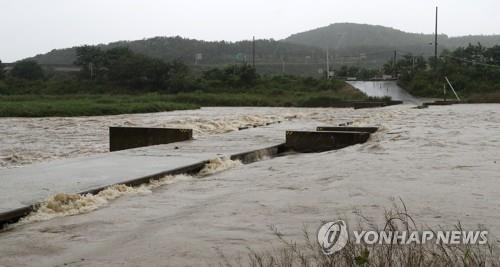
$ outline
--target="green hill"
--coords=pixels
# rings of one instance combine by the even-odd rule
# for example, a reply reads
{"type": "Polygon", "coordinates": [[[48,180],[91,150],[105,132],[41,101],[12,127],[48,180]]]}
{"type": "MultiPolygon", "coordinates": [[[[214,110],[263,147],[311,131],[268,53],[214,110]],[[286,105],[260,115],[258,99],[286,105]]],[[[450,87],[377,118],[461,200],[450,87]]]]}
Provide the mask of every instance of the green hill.
{"type": "MultiPolygon", "coordinates": [[[[363,24],[345,23],[336,23],[328,26],[292,35],[282,41],[291,43],[320,48],[324,48],[328,47],[343,56],[359,56],[359,53],[363,53],[367,56],[378,53],[384,53],[384,50],[397,50],[403,53],[412,53],[418,55],[431,56],[434,52],[434,34],[428,34],[409,33],[387,27],[363,24]]],[[[449,37],[446,35],[442,34],[438,36],[438,42],[440,50],[447,49],[453,49],[466,46],[470,43],[475,44],[479,42],[484,46],[490,47],[500,43],[500,35],[494,35],[486,36],[482,35],[457,37],[449,37]]]]}
{"type": "MultiPolygon", "coordinates": [[[[420,55],[429,56],[433,54],[433,35],[409,33],[388,27],[348,23],[339,23],[309,31],[295,34],[283,40],[256,40],[256,62],[260,73],[275,73],[284,72],[290,74],[301,74],[305,75],[318,74],[318,70],[325,67],[325,48],[329,46],[331,53],[331,64],[337,67],[341,65],[359,65],[367,67],[379,67],[394,56],[394,50],[398,50],[398,55],[409,53],[420,55]]],[[[121,41],[99,46],[105,49],[117,47],[129,47],[132,51],[167,61],[179,60],[198,69],[237,63],[252,62],[252,41],[227,42],[223,41],[215,42],[204,41],[175,37],[156,37],[154,38],[132,41],[121,41]],[[201,58],[195,62],[196,54],[201,54],[201,58]]],[[[479,42],[486,47],[500,44],[500,35],[480,36],[449,37],[445,35],[439,35],[440,49],[451,49],[479,42]]],[[[75,48],[53,50],[46,54],[38,55],[32,58],[42,64],[72,64],[75,59],[75,48]]]]}
{"type": "MultiPolygon", "coordinates": [[[[213,42],[203,41],[178,37],[156,37],[154,38],[132,41],[120,41],[98,46],[106,49],[118,47],[129,47],[132,51],[156,58],[168,61],[179,60],[189,64],[194,64],[196,55],[202,53],[202,59],[197,63],[202,64],[228,64],[245,62],[251,62],[252,58],[252,41],[226,42],[225,41],[213,42]]],[[[289,61],[295,60],[299,58],[303,61],[304,57],[309,56],[315,53],[321,53],[321,49],[283,42],[271,40],[257,40],[256,45],[258,48],[256,55],[256,60],[261,63],[280,62],[282,58],[289,61]]],[[[46,54],[38,55],[32,58],[42,64],[72,64],[75,59],[75,48],[53,50],[46,54]]]]}

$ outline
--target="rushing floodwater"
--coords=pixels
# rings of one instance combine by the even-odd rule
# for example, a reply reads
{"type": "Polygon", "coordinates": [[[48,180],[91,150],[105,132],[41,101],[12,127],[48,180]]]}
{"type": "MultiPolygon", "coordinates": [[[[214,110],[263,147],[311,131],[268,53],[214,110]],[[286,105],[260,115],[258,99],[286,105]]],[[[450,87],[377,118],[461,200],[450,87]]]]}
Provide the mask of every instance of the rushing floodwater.
{"type": "Polygon", "coordinates": [[[258,125],[291,119],[298,114],[294,109],[250,108],[204,108],[197,110],[168,112],[144,114],[132,114],[112,116],[83,117],[23,118],[0,118],[0,169],[20,166],[37,162],[100,153],[109,151],[108,128],[114,126],[161,127],[169,127],[192,128],[195,136],[223,133],[236,130],[241,126],[258,125]]]}
{"type": "MultiPolygon", "coordinates": [[[[193,128],[195,135],[214,134],[236,130],[240,127],[250,125],[259,125],[301,117],[306,117],[316,112],[312,109],[288,108],[284,109],[268,108],[204,108],[199,110],[127,115],[93,117],[61,118],[0,118],[0,168],[16,167],[37,162],[107,152],[109,148],[108,141],[108,127],[113,126],[171,127],[193,128]]],[[[402,100],[409,103],[418,103],[419,101],[402,89],[394,81],[383,81],[379,82],[350,82],[350,84],[370,96],[390,96],[395,100],[402,100]]],[[[346,114],[345,110],[339,110],[338,114],[346,114]]]]}
{"type": "MultiPolygon", "coordinates": [[[[198,135],[234,130],[238,125],[276,120],[287,120],[298,125],[313,122],[318,125],[333,125],[351,120],[356,125],[372,125],[381,127],[367,143],[340,150],[320,153],[290,155],[246,165],[223,163],[225,171],[202,177],[168,177],[145,190],[121,188],[104,194],[105,200],[84,214],[63,209],[61,215],[78,214],[19,226],[0,234],[0,265],[11,266],[150,266],[167,265],[171,266],[218,265],[227,260],[234,262],[240,257],[245,264],[249,247],[257,251],[271,251],[280,247],[280,243],[270,229],[273,224],[290,240],[302,241],[304,225],[313,236],[321,221],[345,218],[354,229],[357,225],[357,214],[378,222],[399,198],[403,199],[411,215],[418,225],[451,229],[459,220],[465,229],[475,229],[480,224],[490,230],[490,239],[495,245],[500,235],[500,134],[500,105],[458,105],[414,110],[410,104],[376,109],[218,108],[151,114],[79,118],[21,119],[1,119],[1,148],[4,154],[9,148],[19,148],[18,155],[30,155],[32,161],[104,152],[107,148],[107,126],[114,125],[158,126],[194,126],[198,135]],[[60,153],[74,149],[74,153],[60,153]]],[[[30,220],[47,219],[42,212],[30,220]]],[[[5,166],[12,166],[9,161],[4,161],[5,166]]],[[[52,199],[66,198],[62,195],[52,199]]]]}

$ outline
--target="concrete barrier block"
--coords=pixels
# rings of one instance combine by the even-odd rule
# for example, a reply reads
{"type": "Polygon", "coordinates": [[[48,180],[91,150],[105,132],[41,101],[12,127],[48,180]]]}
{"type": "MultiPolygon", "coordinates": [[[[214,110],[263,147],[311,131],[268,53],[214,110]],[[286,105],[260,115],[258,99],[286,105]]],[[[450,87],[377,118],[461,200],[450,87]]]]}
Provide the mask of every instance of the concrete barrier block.
{"type": "Polygon", "coordinates": [[[348,126],[353,124],[353,122],[351,121],[347,121],[349,122],[346,122],[338,124],[338,126],[348,126]]]}
{"type": "Polygon", "coordinates": [[[235,154],[231,156],[231,160],[240,160],[242,163],[247,164],[262,160],[262,159],[267,158],[271,158],[276,156],[287,151],[286,150],[285,144],[280,144],[278,145],[277,145],[261,149],[235,154]]]}
{"type": "Polygon", "coordinates": [[[387,105],[399,105],[404,103],[403,101],[399,100],[391,100],[387,102],[387,105]]]}
{"type": "Polygon", "coordinates": [[[286,131],[286,142],[285,146],[289,149],[298,152],[306,153],[315,152],[320,152],[344,148],[348,146],[366,142],[370,135],[370,133],[364,132],[340,131],[286,131]]]}
{"type": "Polygon", "coordinates": [[[422,104],[425,106],[446,106],[451,105],[458,104],[461,102],[455,101],[435,101],[433,102],[429,102],[422,104]]]}
{"type": "Polygon", "coordinates": [[[321,127],[317,127],[317,131],[343,131],[360,132],[375,133],[378,129],[378,127],[359,127],[339,126],[337,127],[333,126],[319,126],[321,127]]]}
{"type": "Polygon", "coordinates": [[[110,151],[116,151],[141,147],[164,144],[182,141],[191,140],[193,135],[192,129],[157,128],[126,127],[110,127],[109,129],[110,151]]]}
{"type": "Polygon", "coordinates": [[[355,102],[353,106],[354,109],[371,108],[384,107],[388,105],[384,102],[355,102]]]}

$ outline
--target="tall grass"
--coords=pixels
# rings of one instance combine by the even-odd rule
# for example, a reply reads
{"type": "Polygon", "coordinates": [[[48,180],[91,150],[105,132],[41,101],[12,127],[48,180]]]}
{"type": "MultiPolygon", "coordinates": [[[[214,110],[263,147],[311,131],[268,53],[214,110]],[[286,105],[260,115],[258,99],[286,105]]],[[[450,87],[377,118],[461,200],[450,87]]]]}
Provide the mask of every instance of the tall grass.
{"type": "MultiPolygon", "coordinates": [[[[352,240],[340,251],[331,255],[325,255],[317,243],[315,234],[311,235],[307,228],[303,230],[304,236],[303,241],[299,243],[285,239],[284,234],[278,231],[275,227],[271,227],[274,234],[282,245],[279,249],[268,251],[260,251],[249,248],[248,260],[243,265],[240,259],[237,263],[233,263],[221,254],[223,265],[227,266],[240,265],[258,267],[283,267],[300,266],[304,267],[315,266],[325,267],[342,266],[403,266],[418,267],[441,266],[500,266],[500,255],[498,249],[491,244],[483,245],[451,245],[433,242],[428,242],[424,244],[416,244],[402,245],[398,244],[388,245],[379,245],[355,244],[352,240]]],[[[371,221],[363,217],[358,225],[361,229],[380,231],[380,229],[395,231],[415,231],[420,230],[403,203],[401,207],[396,206],[391,210],[385,213],[385,225],[381,228],[371,221]]],[[[459,222],[455,227],[457,231],[465,231],[459,222]]]]}
{"type": "Polygon", "coordinates": [[[16,96],[0,97],[0,117],[34,117],[57,116],[90,116],[156,112],[189,109],[195,109],[200,107],[196,105],[188,103],[178,103],[169,98],[162,97],[157,95],[131,96],[123,95],[91,95],[83,96],[79,95],[71,96],[38,96],[27,95],[23,96],[16,96]]]}
{"type": "Polygon", "coordinates": [[[22,95],[0,96],[0,117],[34,117],[57,116],[89,116],[157,112],[198,108],[202,106],[258,106],[289,107],[293,106],[300,107],[304,106],[311,107],[327,107],[335,103],[346,101],[367,99],[365,95],[352,88],[338,90],[312,91],[259,90],[207,92],[198,91],[173,94],[159,94],[155,93],[136,95],[22,95]]]}
{"type": "Polygon", "coordinates": [[[467,100],[468,101],[472,103],[500,103],[500,92],[493,92],[491,93],[479,94],[475,94],[469,97],[467,100]]]}

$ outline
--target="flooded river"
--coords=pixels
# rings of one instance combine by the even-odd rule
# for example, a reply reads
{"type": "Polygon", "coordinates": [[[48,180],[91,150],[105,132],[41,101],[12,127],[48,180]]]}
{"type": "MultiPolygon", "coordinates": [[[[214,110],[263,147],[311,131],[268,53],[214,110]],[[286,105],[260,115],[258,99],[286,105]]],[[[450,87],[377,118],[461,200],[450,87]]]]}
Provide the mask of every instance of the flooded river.
{"type": "MultiPolygon", "coordinates": [[[[284,108],[249,108],[204,108],[199,110],[111,116],[64,118],[65,117],[45,118],[0,118],[0,168],[8,168],[17,167],[37,162],[101,153],[109,151],[108,130],[109,126],[169,127],[185,127],[193,129],[195,135],[217,134],[236,130],[240,127],[251,125],[258,125],[297,118],[314,118],[325,111],[318,109],[284,108]]],[[[414,104],[420,101],[402,89],[393,81],[377,82],[351,82],[349,83],[370,96],[390,96],[395,100],[401,100],[414,104]]],[[[350,110],[336,109],[335,116],[351,117],[350,110]]],[[[363,114],[366,112],[353,112],[363,114]]]]}
{"type": "Polygon", "coordinates": [[[230,164],[225,171],[202,177],[179,177],[145,192],[124,195],[100,206],[92,212],[21,225],[0,234],[0,266],[170,266],[217,265],[240,258],[245,262],[249,248],[259,251],[271,251],[281,244],[270,228],[275,225],[289,240],[302,241],[304,225],[313,235],[321,221],[345,218],[355,227],[359,213],[376,222],[381,220],[385,211],[401,198],[418,225],[451,229],[459,220],[466,229],[476,229],[480,223],[490,230],[492,243],[498,244],[500,229],[500,105],[459,105],[413,109],[411,104],[374,109],[226,108],[209,108],[193,111],[82,118],[0,119],[1,152],[4,168],[32,162],[106,152],[107,148],[107,126],[117,125],[194,127],[197,135],[220,133],[237,129],[239,125],[285,120],[298,125],[304,124],[331,125],[353,120],[354,125],[369,125],[381,127],[367,143],[340,150],[321,153],[289,155],[245,165],[230,164]],[[14,155],[27,162],[12,160],[14,155]]]}
{"type": "Polygon", "coordinates": [[[238,130],[238,127],[253,125],[260,125],[289,119],[301,113],[293,109],[284,110],[264,108],[205,108],[197,110],[168,112],[144,114],[132,114],[112,116],[82,117],[24,118],[0,118],[0,168],[10,168],[43,161],[109,152],[108,128],[112,126],[161,127],[172,127],[193,128],[195,136],[223,133],[238,130]]]}

